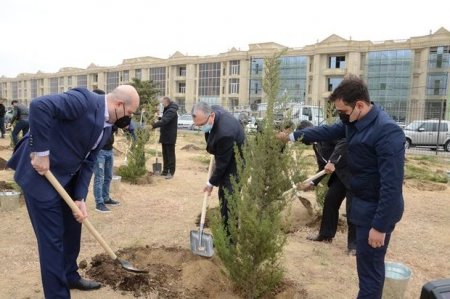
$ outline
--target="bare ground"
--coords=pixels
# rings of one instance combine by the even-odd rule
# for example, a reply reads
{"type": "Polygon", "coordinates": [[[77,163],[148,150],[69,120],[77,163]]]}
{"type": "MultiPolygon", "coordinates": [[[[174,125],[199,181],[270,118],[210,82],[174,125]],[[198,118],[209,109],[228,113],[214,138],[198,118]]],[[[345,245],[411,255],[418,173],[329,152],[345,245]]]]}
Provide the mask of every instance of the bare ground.
{"type": "MultiPolygon", "coordinates": [[[[201,209],[202,197],[201,191],[207,175],[207,157],[201,135],[182,132],[177,145],[177,171],[172,181],[155,176],[150,185],[130,185],[123,182],[113,197],[121,201],[121,205],[108,214],[99,214],[94,211],[94,202],[91,191],[88,197],[89,217],[91,222],[117,253],[150,270],[151,275],[131,290],[125,290],[112,283],[122,274],[112,271],[102,274],[104,286],[100,290],[91,292],[72,291],[72,297],[81,299],[100,298],[164,298],[190,297],[195,298],[238,298],[222,272],[218,258],[207,259],[192,255],[189,249],[189,232],[197,227],[195,221],[201,209]],[[188,146],[189,150],[180,150],[191,143],[201,149],[188,146]],[[138,287],[149,289],[144,291],[138,287]],[[171,284],[165,285],[168,280],[171,284]]],[[[450,277],[450,261],[448,255],[448,247],[450,243],[450,192],[446,185],[407,180],[404,187],[405,203],[405,215],[394,232],[386,260],[401,262],[410,267],[413,273],[404,298],[418,298],[423,284],[430,280],[450,277]]],[[[291,282],[286,288],[279,290],[277,298],[354,298],[358,290],[355,258],[346,255],[346,231],[339,231],[332,244],[319,244],[306,241],[306,236],[317,229],[306,225],[313,220],[299,201],[294,201],[291,210],[292,227],[284,253],[283,261],[286,269],[286,278],[291,282]]],[[[23,204],[19,209],[8,212],[0,212],[0,261],[3,266],[0,270],[0,298],[43,298],[40,276],[36,242],[27,213],[23,204]]],[[[102,248],[88,232],[83,231],[80,259],[86,268],[80,270],[84,276],[100,278],[93,273],[95,262],[103,253],[102,248]]],[[[6,140],[0,140],[0,157],[7,160],[11,153],[6,140]]],[[[13,171],[1,170],[0,181],[12,180],[13,171]]],[[[210,207],[218,206],[217,194],[210,199],[210,207]]],[[[125,157],[118,152],[115,165],[120,165],[125,157]]],[[[150,169],[155,161],[151,157],[146,168],[150,169]]],[[[448,161],[442,168],[450,169],[448,161]]]]}

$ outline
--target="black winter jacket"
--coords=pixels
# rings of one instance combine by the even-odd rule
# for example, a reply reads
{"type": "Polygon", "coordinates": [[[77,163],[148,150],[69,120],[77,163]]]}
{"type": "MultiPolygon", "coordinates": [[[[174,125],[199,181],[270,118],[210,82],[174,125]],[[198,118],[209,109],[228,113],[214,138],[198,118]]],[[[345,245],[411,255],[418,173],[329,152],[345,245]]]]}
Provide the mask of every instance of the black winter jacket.
{"type": "Polygon", "coordinates": [[[151,126],[154,128],[160,127],[160,137],[159,142],[162,144],[176,144],[177,134],[178,112],[178,106],[175,102],[171,102],[168,106],[164,108],[163,114],[161,118],[151,126]]]}

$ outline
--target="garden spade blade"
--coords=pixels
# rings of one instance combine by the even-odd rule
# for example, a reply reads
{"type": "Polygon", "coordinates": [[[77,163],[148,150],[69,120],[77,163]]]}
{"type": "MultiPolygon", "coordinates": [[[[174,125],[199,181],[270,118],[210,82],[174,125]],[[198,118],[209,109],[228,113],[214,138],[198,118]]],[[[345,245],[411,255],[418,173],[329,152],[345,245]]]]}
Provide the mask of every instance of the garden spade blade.
{"type": "MultiPolygon", "coordinates": [[[[214,253],[213,244],[213,240],[212,235],[203,232],[205,222],[207,201],[209,194],[208,192],[204,192],[204,196],[203,201],[201,216],[199,230],[192,230],[190,233],[190,244],[192,252],[197,255],[202,256],[208,257],[212,257],[214,253]]],[[[209,180],[213,168],[214,160],[214,156],[211,156],[208,171],[208,180],[209,180]]]]}

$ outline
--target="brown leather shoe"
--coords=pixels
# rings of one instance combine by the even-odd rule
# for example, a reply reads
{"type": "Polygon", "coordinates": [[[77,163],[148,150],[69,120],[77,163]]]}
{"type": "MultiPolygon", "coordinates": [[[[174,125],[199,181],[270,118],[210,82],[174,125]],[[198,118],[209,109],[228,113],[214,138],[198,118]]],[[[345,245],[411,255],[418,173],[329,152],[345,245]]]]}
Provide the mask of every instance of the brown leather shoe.
{"type": "Polygon", "coordinates": [[[312,236],[307,236],[307,238],[305,239],[312,241],[320,242],[331,243],[333,238],[329,237],[325,237],[319,234],[320,235],[312,236]]]}

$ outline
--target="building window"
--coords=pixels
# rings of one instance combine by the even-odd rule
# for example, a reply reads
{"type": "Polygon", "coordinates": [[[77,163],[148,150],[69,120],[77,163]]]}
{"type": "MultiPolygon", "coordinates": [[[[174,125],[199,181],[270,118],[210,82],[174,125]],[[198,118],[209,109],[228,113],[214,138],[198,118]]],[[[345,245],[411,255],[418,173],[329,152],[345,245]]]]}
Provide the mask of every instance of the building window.
{"type": "Polygon", "coordinates": [[[135,69],[135,78],[141,80],[142,78],[142,69],[135,69]]]}
{"type": "Polygon", "coordinates": [[[182,82],[178,83],[178,93],[183,94],[187,93],[186,92],[186,83],[182,82]]]}
{"type": "Polygon", "coordinates": [[[429,74],[427,80],[427,95],[431,95],[446,96],[447,94],[447,82],[448,74],[446,73],[432,73],[434,74],[429,74]]]}
{"type": "Polygon", "coordinates": [[[108,93],[115,89],[119,84],[119,72],[109,72],[107,73],[106,86],[106,92],[108,93]]]}
{"type": "Polygon", "coordinates": [[[90,75],[92,80],[92,84],[93,82],[94,84],[98,82],[98,74],[96,73],[94,74],[92,74],[90,75]]]}
{"type": "Polygon", "coordinates": [[[251,75],[256,76],[262,76],[262,74],[264,62],[263,58],[252,58],[251,63],[251,75]]]}
{"type": "Polygon", "coordinates": [[[331,92],[343,81],[343,77],[331,77],[327,78],[327,87],[328,85],[327,91],[331,92]]]}
{"type": "Polygon", "coordinates": [[[50,94],[57,94],[59,90],[58,89],[58,78],[50,78],[49,81],[49,86],[50,94]]]}
{"type": "Polygon", "coordinates": [[[121,81],[122,82],[128,83],[129,81],[129,72],[130,71],[126,70],[122,72],[122,76],[121,81]]]}
{"type": "Polygon", "coordinates": [[[221,65],[218,61],[214,63],[205,63],[199,64],[199,96],[215,97],[220,95],[220,87],[221,65]]]}
{"type": "Polygon", "coordinates": [[[69,76],[67,77],[68,81],[68,87],[70,88],[72,85],[72,76],[69,76]]]}
{"type": "Polygon", "coordinates": [[[232,75],[239,75],[240,73],[240,61],[238,60],[232,60],[234,61],[230,61],[229,66],[229,74],[232,75]]]}
{"type": "Polygon", "coordinates": [[[429,68],[448,68],[450,65],[450,46],[440,46],[438,47],[434,47],[430,48],[429,58],[428,65],[429,68]]]}
{"type": "Polygon", "coordinates": [[[232,94],[239,94],[239,79],[230,79],[229,82],[229,93],[232,94]]]}
{"type": "Polygon", "coordinates": [[[178,69],[178,76],[185,77],[186,75],[186,66],[180,66],[178,69]]]}
{"type": "Polygon", "coordinates": [[[158,67],[154,68],[150,68],[149,71],[149,78],[153,83],[154,84],[157,91],[157,96],[162,96],[166,94],[165,92],[166,86],[166,68],[164,67],[158,67]]]}
{"type": "Polygon", "coordinates": [[[77,86],[80,87],[87,88],[87,75],[78,75],[77,78],[77,86]]]}
{"type": "Polygon", "coordinates": [[[328,68],[333,69],[342,69],[346,68],[345,57],[346,56],[330,56],[328,59],[328,68]]]}

